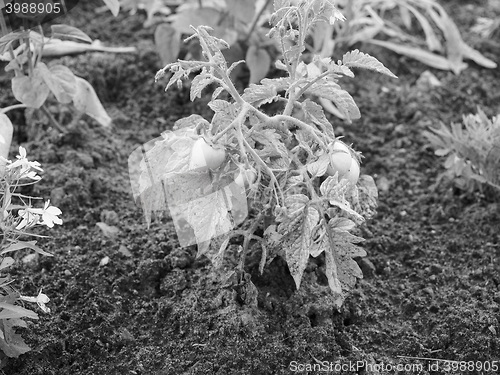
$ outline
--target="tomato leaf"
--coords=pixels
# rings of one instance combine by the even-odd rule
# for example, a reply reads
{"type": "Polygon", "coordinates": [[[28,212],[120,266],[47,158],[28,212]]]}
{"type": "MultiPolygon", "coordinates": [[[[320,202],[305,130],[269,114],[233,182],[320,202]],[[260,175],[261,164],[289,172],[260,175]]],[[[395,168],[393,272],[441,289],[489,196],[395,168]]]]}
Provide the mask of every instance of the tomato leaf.
{"type": "Polygon", "coordinates": [[[201,98],[201,94],[203,90],[204,89],[209,85],[214,82],[214,78],[213,75],[209,74],[204,68],[203,71],[195,77],[192,81],[190,93],[190,100],[193,101],[197,98],[201,98]]]}
{"type": "Polygon", "coordinates": [[[306,91],[306,93],[327,99],[333,102],[346,118],[349,121],[360,118],[361,116],[359,109],[351,95],[345,90],[341,89],[339,85],[333,82],[323,79],[309,87],[306,91]]]}
{"type": "Polygon", "coordinates": [[[257,107],[259,107],[264,104],[273,102],[278,99],[278,92],[285,90],[289,87],[290,83],[290,78],[276,78],[274,79],[263,79],[260,85],[252,84],[244,90],[244,94],[242,96],[243,99],[257,107]]]}
{"type": "Polygon", "coordinates": [[[350,68],[362,68],[375,71],[389,76],[394,78],[398,78],[394,74],[379,61],[375,58],[367,54],[363,53],[356,49],[345,54],[342,59],[343,64],[350,68]]]}
{"type": "Polygon", "coordinates": [[[319,221],[320,217],[319,212],[314,208],[308,205],[309,199],[306,195],[300,194],[286,196],[285,201],[287,215],[282,217],[282,221],[278,226],[277,232],[283,235],[280,242],[286,257],[286,261],[297,288],[299,289],[303,273],[306,267],[309,258],[312,241],[312,231],[319,221]]]}

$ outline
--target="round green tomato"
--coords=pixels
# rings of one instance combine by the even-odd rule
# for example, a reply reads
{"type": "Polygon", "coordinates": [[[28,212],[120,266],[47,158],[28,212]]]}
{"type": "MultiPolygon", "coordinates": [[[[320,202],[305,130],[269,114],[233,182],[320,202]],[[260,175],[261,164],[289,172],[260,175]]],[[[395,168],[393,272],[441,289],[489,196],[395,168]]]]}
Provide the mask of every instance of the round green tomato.
{"type": "Polygon", "coordinates": [[[357,160],[353,159],[350,169],[347,172],[343,177],[343,179],[347,179],[349,182],[349,186],[351,187],[355,186],[359,178],[360,174],[360,166],[357,160]]]}
{"type": "Polygon", "coordinates": [[[239,173],[235,179],[235,183],[239,186],[243,188],[247,188],[255,182],[257,175],[255,171],[251,169],[240,169],[239,173]]]}
{"type": "Polygon", "coordinates": [[[332,152],[330,154],[330,164],[325,174],[332,177],[337,171],[339,175],[339,179],[348,172],[351,167],[353,160],[350,152],[348,148],[344,143],[340,141],[336,141],[331,148],[332,152]]]}
{"type": "Polygon", "coordinates": [[[190,168],[193,169],[200,169],[206,171],[209,169],[215,169],[219,167],[224,161],[226,157],[226,153],[224,149],[219,149],[214,148],[207,144],[203,138],[200,138],[194,143],[191,155],[190,168]]]}

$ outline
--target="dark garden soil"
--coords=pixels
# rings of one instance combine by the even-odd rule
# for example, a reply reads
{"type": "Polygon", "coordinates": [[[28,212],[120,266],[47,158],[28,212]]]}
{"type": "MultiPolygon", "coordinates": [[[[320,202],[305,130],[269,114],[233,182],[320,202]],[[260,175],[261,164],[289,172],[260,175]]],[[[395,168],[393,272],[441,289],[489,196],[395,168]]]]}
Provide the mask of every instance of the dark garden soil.
{"type": "MultiPolygon", "coordinates": [[[[171,221],[159,220],[147,228],[141,208],[133,202],[128,175],[127,157],[138,146],[158,136],[180,118],[197,112],[210,119],[206,98],[191,104],[187,90],[172,89],[165,93],[164,86],[153,82],[160,65],[152,40],[153,29],[144,29],[145,15],[95,13],[93,9],[103,4],[96,1],[79,6],[64,20],[107,44],[137,46],[138,54],[118,55],[95,53],[62,58],[64,64],[92,83],[114,121],[112,129],[104,129],[86,116],[66,126],[68,131],[63,137],[42,124],[27,126],[22,110],[9,113],[16,127],[12,155],[20,144],[44,167],[43,180],[29,193],[48,198],[63,211],[64,225],[40,233],[52,236],[39,243],[55,255],[23,263],[21,253],[11,276],[22,295],[36,295],[41,286],[50,299],[50,312],[20,331],[32,350],[16,359],[8,359],[0,374],[78,374],[292,374],[299,365],[326,363],[345,365],[342,374],[481,374],[466,369],[444,372],[445,362],[439,362],[440,370],[427,369],[434,361],[407,358],[414,357],[483,362],[500,361],[500,193],[485,189],[482,193],[464,194],[448,183],[433,187],[444,161],[436,156],[421,133],[429,126],[460,121],[463,114],[475,112],[478,105],[490,116],[500,113],[500,68],[489,70],[473,64],[459,75],[433,70],[443,86],[431,89],[416,84],[426,65],[365,45],[354,46],[377,57],[399,77],[398,81],[366,71],[344,84],[361,108],[362,118],[350,126],[332,118],[337,132],[364,154],[363,172],[374,177],[379,188],[379,212],[361,231],[368,257],[359,261],[365,275],[338,312],[322,290],[322,266],[312,261],[301,289],[297,291],[283,260],[277,259],[260,276],[255,267],[248,268],[258,289],[257,306],[242,305],[237,293],[205,258],[195,259],[196,247],[180,248],[171,221]],[[378,371],[374,364],[423,364],[423,370],[378,371]],[[98,221],[120,229],[117,234],[100,229],[98,221]],[[363,364],[354,371],[345,366],[363,364]],[[99,264],[107,256],[109,264],[99,264]]],[[[478,16],[492,16],[486,1],[449,0],[444,4],[461,29],[465,40],[487,56],[499,62],[500,38],[485,41],[468,31],[478,16]]],[[[7,80],[3,77],[0,106],[14,103],[7,80]]]]}

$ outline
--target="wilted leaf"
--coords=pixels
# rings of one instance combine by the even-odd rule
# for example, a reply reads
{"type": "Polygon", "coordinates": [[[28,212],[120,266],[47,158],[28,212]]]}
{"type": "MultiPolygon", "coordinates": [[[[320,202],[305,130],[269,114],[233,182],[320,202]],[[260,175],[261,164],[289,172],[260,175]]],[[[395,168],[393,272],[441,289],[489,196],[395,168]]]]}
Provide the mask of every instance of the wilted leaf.
{"type": "Polygon", "coordinates": [[[306,91],[306,93],[332,101],[343,114],[348,121],[360,118],[361,116],[359,109],[351,95],[345,90],[341,89],[339,85],[333,82],[325,80],[322,80],[310,86],[306,91]]]}
{"type": "Polygon", "coordinates": [[[75,77],[77,85],[76,92],[73,98],[73,102],[76,109],[88,115],[96,120],[100,124],[106,127],[110,125],[112,121],[111,119],[102,105],[96,93],[90,83],[84,79],[79,77],[75,77]]]}
{"type": "Polygon", "coordinates": [[[303,273],[306,267],[309,258],[312,241],[312,231],[319,221],[320,217],[319,213],[315,208],[308,206],[309,199],[307,196],[300,194],[290,195],[285,198],[285,202],[288,215],[285,220],[278,225],[278,233],[282,234],[281,244],[284,250],[286,257],[286,261],[297,288],[299,289],[303,273]]]}
{"type": "Polygon", "coordinates": [[[358,49],[345,53],[342,59],[343,64],[350,68],[361,68],[375,71],[379,73],[385,74],[394,78],[398,78],[380,62],[376,58],[364,53],[357,50],[358,49]]]}

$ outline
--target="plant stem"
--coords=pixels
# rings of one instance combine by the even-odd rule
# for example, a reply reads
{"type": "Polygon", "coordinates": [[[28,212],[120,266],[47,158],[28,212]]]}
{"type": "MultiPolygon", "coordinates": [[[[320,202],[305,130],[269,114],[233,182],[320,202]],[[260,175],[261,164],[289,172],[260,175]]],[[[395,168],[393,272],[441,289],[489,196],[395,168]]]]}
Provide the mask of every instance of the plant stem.
{"type": "Polygon", "coordinates": [[[9,111],[22,108],[26,108],[28,107],[24,104],[16,104],[14,105],[0,109],[0,113],[4,113],[4,114],[8,112],[9,111]]]}
{"type": "Polygon", "coordinates": [[[66,133],[65,129],[61,127],[61,126],[58,122],[53,116],[50,112],[45,105],[42,105],[41,109],[49,119],[49,120],[54,127],[61,133],[66,133]]]}
{"type": "Polygon", "coordinates": [[[270,4],[271,0],[267,0],[265,4],[263,6],[259,11],[252,23],[252,24],[248,33],[244,40],[245,44],[249,40],[257,24],[263,13],[268,6],[270,4]]]}

